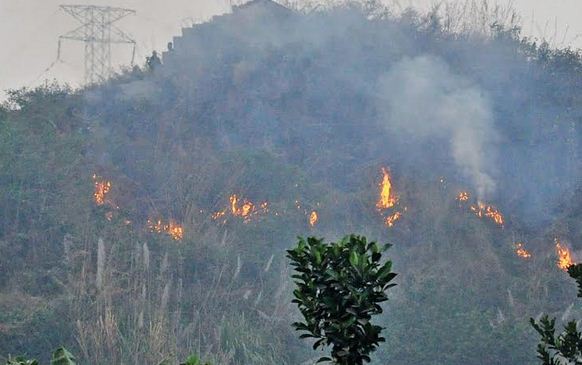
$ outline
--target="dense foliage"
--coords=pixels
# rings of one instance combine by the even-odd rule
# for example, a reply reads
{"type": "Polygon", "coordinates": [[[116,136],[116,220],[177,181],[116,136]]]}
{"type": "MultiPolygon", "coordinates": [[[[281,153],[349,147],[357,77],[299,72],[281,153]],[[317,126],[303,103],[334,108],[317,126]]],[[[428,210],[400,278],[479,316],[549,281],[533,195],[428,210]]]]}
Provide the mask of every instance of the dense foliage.
{"type": "Polygon", "coordinates": [[[329,361],[342,365],[361,365],[365,362],[370,362],[370,355],[384,339],[381,335],[382,327],[372,324],[372,316],[382,313],[382,309],[379,304],[389,299],[385,291],[396,284],[390,283],[397,274],[391,272],[392,261],[381,262],[382,254],[389,246],[380,247],[376,242],[367,242],[365,237],[352,235],[344,237],[341,241],[327,244],[321,239],[311,237],[306,239],[300,238],[296,248],[286,251],[291,263],[297,273],[293,275],[297,287],[294,291],[295,298],[292,302],[297,304],[305,322],[297,322],[293,324],[296,330],[306,332],[299,337],[317,339],[313,345],[314,349],[332,346],[331,357],[321,357],[318,362],[329,361]]]}
{"type": "MultiPolygon", "coordinates": [[[[577,320],[571,320],[566,324],[563,332],[557,335],[555,326],[556,322],[555,318],[550,319],[548,315],[544,315],[538,320],[530,319],[531,324],[541,337],[541,341],[538,345],[537,352],[542,365],[578,364],[582,363],[582,335],[579,329],[577,320]]],[[[582,264],[576,264],[568,267],[568,274],[575,279],[578,285],[578,298],[582,297],[582,264]]]]}
{"type": "Polygon", "coordinates": [[[376,317],[386,341],[374,354],[376,363],[440,365],[526,365],[535,361],[536,334],[527,321],[541,312],[564,321],[581,314],[570,283],[556,266],[555,238],[575,252],[581,248],[582,188],[580,184],[582,143],[582,58],[577,50],[559,49],[520,37],[519,30],[498,17],[485,14],[479,23],[488,31],[476,31],[437,13],[424,16],[408,11],[396,16],[377,7],[343,6],[300,14],[260,2],[185,30],[156,68],[127,70],[105,84],[77,90],[51,84],[12,92],[0,111],[0,356],[23,354],[48,364],[50,351],[65,344],[82,364],[156,364],[165,359],[175,363],[194,351],[215,364],[308,364],[313,351],[297,338],[289,325],[300,315],[292,304],[292,284],[284,253],[297,235],[324,236],[336,241],[347,230],[395,243],[390,253],[400,276],[382,315],[376,317]],[[503,227],[469,209],[478,199],[477,172],[486,173],[496,185],[484,198],[505,214],[503,227]],[[390,170],[396,203],[387,209],[377,207],[383,167],[390,170]],[[532,256],[523,259],[515,254],[515,242],[522,242],[532,256]],[[474,200],[464,203],[455,198],[466,189],[474,200]],[[397,212],[402,217],[390,228],[385,220],[397,212]],[[104,203],[95,202],[97,183],[104,203]],[[310,213],[317,212],[318,221],[311,226],[310,213]],[[249,218],[241,216],[246,208],[254,211],[249,218]]]}

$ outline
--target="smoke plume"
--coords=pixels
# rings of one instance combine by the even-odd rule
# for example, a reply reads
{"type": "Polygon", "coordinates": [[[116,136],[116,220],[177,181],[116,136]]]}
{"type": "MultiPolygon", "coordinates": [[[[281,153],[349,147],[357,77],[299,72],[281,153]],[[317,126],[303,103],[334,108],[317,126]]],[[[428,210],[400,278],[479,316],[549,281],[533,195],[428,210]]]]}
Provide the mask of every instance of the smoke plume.
{"type": "Polygon", "coordinates": [[[480,199],[495,191],[492,167],[494,144],[496,137],[489,102],[480,89],[462,77],[454,74],[447,64],[433,56],[420,56],[415,58],[406,58],[396,64],[385,74],[381,76],[378,84],[379,100],[379,109],[390,132],[397,135],[404,133],[406,138],[414,139],[420,147],[425,139],[436,138],[450,144],[450,154],[456,165],[464,175],[472,181],[480,199]]]}

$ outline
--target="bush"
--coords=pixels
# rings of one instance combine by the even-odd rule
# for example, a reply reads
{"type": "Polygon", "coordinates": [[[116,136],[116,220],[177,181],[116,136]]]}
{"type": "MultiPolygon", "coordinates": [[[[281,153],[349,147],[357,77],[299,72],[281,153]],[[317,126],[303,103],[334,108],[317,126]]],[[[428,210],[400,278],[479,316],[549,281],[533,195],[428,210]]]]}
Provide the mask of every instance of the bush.
{"type": "Polygon", "coordinates": [[[297,304],[304,318],[305,322],[297,322],[293,324],[296,330],[305,332],[299,338],[315,338],[314,349],[332,345],[331,357],[321,357],[318,362],[331,361],[336,364],[347,365],[359,365],[370,361],[369,354],[375,350],[379,344],[385,340],[381,335],[382,327],[374,325],[370,322],[373,315],[382,314],[382,309],[378,304],[387,300],[386,290],[397,284],[389,284],[397,274],[391,272],[391,260],[381,264],[382,254],[389,246],[380,247],[376,242],[367,243],[366,237],[353,235],[344,237],[340,242],[327,244],[321,239],[311,237],[306,240],[300,238],[296,248],[286,251],[297,274],[291,276],[297,280],[293,303],[297,304]]]}

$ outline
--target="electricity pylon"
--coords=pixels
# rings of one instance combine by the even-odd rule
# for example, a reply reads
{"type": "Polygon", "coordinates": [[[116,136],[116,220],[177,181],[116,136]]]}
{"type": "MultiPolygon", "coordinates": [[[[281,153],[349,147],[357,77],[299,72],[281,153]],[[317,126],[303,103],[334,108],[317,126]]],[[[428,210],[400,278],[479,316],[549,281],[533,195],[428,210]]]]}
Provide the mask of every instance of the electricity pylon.
{"type": "Polygon", "coordinates": [[[111,71],[111,48],[112,44],[129,44],[133,45],[132,65],[135,54],[135,46],[136,42],[128,35],[114,25],[114,23],[131,14],[135,14],[134,10],[104,6],[82,5],[61,5],[60,9],[69,14],[81,23],[81,26],[59,37],[58,56],[60,60],[61,40],[70,40],[81,41],[85,43],[84,67],[85,71],[84,81],[85,85],[89,85],[105,81],[110,75],[111,71]]]}

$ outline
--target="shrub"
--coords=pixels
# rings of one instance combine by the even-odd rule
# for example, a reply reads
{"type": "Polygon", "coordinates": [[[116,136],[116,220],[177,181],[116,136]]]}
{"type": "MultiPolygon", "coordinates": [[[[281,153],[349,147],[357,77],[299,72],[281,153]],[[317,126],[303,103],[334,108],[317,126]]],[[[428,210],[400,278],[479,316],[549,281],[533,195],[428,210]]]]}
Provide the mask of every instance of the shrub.
{"type": "Polygon", "coordinates": [[[297,322],[293,324],[296,330],[304,332],[299,338],[315,338],[314,349],[332,345],[331,357],[321,357],[318,362],[328,361],[342,365],[359,365],[370,361],[370,355],[384,339],[381,335],[382,327],[371,323],[372,316],[383,312],[379,304],[387,300],[386,290],[396,285],[390,283],[397,274],[391,272],[392,262],[388,261],[381,263],[382,254],[390,245],[381,247],[375,242],[368,243],[365,237],[350,235],[335,243],[324,243],[322,239],[312,238],[300,238],[296,248],[287,251],[289,258],[297,273],[291,276],[296,279],[293,302],[297,304],[305,322],[297,322]]]}

